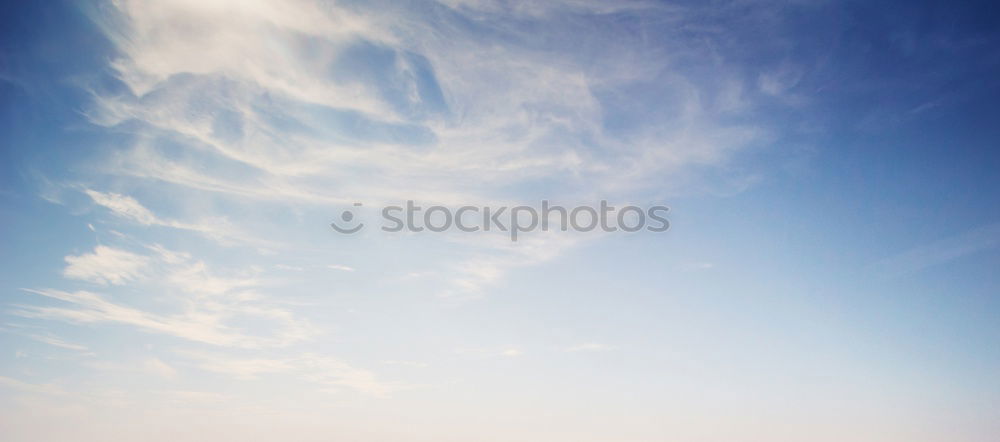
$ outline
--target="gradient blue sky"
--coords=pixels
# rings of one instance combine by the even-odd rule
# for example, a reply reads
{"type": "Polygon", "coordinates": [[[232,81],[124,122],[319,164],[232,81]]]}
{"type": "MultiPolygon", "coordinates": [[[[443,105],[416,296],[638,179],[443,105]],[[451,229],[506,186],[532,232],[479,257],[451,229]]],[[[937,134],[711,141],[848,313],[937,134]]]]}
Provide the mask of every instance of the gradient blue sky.
{"type": "Polygon", "coordinates": [[[0,21],[0,438],[9,441],[205,440],[500,441],[993,441],[1000,432],[1000,123],[1000,11],[989,2],[765,1],[652,2],[442,0],[437,2],[122,1],[3,2],[0,21]],[[355,200],[366,204],[359,216],[375,219],[373,208],[410,199],[429,205],[597,204],[664,204],[672,207],[667,234],[530,233],[516,243],[491,234],[387,234],[370,228],[355,236],[336,235],[327,225],[355,200]]]}

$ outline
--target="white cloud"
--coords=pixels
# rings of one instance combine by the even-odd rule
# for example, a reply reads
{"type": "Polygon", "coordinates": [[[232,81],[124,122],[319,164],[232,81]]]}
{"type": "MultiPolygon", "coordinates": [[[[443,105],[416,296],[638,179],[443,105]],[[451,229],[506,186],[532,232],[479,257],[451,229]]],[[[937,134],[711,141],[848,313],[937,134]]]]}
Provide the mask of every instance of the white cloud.
{"type": "Polygon", "coordinates": [[[136,279],[140,276],[143,269],[148,265],[149,261],[147,257],[126,251],[105,246],[97,246],[92,253],[76,256],[66,256],[65,260],[68,265],[63,271],[63,275],[68,278],[77,279],[105,285],[109,284],[120,285],[136,279]]]}
{"type": "Polygon", "coordinates": [[[177,370],[172,367],[161,360],[157,358],[148,358],[142,362],[142,370],[147,373],[160,377],[170,379],[177,377],[177,370]]]}
{"type": "Polygon", "coordinates": [[[96,360],[87,362],[85,366],[91,369],[103,372],[120,373],[135,373],[147,375],[168,380],[176,378],[178,374],[177,370],[171,365],[156,357],[150,357],[140,360],[129,360],[122,362],[118,362],[111,360],[96,360]]]}
{"type": "Polygon", "coordinates": [[[518,243],[510,241],[509,236],[502,233],[469,237],[457,236],[449,239],[454,242],[469,247],[469,252],[461,257],[459,262],[445,265],[447,272],[446,288],[439,294],[443,297],[475,297],[481,295],[484,289],[502,278],[509,272],[520,267],[540,264],[556,257],[587,239],[582,235],[554,231],[530,233],[530,237],[520,239],[518,243]]]}
{"type": "Polygon", "coordinates": [[[711,262],[699,261],[690,262],[684,263],[679,266],[679,270],[686,272],[693,272],[709,270],[714,268],[715,264],[711,262]]]}
{"type": "Polygon", "coordinates": [[[223,244],[248,244],[260,246],[274,246],[272,242],[265,241],[243,232],[241,228],[233,224],[226,217],[211,217],[195,222],[186,222],[160,218],[132,197],[111,192],[101,192],[89,189],[83,190],[95,203],[108,209],[117,216],[148,226],[160,226],[196,232],[223,244]]]}
{"type": "Polygon", "coordinates": [[[80,324],[97,323],[116,323],[130,325],[144,331],[168,335],[187,340],[221,346],[248,348],[283,346],[303,340],[313,334],[312,327],[307,323],[297,318],[290,312],[280,309],[243,303],[191,303],[181,312],[174,314],[161,314],[147,311],[111,301],[100,295],[88,291],[67,292],[50,289],[26,289],[31,293],[63,301],[72,305],[65,307],[22,306],[11,313],[28,318],[59,320],[80,324]],[[258,334],[252,329],[237,327],[228,323],[241,318],[257,318],[273,322],[276,330],[269,334],[258,334]]]}
{"type": "Polygon", "coordinates": [[[995,248],[1000,246],[1000,223],[996,223],[969,230],[957,235],[931,242],[911,249],[879,261],[871,266],[874,271],[888,277],[897,277],[917,272],[927,268],[939,265],[979,252],[995,248]]]}
{"type": "Polygon", "coordinates": [[[99,245],[94,254],[68,258],[67,277],[117,284],[134,283],[140,268],[144,271],[142,284],[134,286],[162,301],[155,311],[139,306],[145,299],[133,301],[131,297],[118,301],[107,295],[84,291],[71,292],[52,289],[29,289],[28,292],[64,301],[68,306],[22,306],[14,313],[24,317],[59,320],[77,323],[115,323],[131,325],[142,330],[215,345],[249,348],[283,346],[309,338],[316,331],[308,321],[297,317],[291,310],[280,307],[259,290],[263,283],[252,268],[221,276],[202,261],[194,259],[190,254],[169,250],[159,244],[146,247],[155,253],[149,256],[115,253],[116,249],[99,245]],[[134,268],[120,262],[142,263],[134,268]],[[254,326],[246,325],[247,320],[253,322],[254,326]]]}
{"type": "Polygon", "coordinates": [[[204,261],[192,262],[173,268],[165,278],[165,282],[179,288],[187,293],[196,294],[221,295],[240,289],[244,289],[257,286],[261,283],[257,278],[251,275],[246,275],[242,277],[230,278],[220,277],[211,273],[204,261]]]}
{"type": "MultiPolygon", "coordinates": [[[[147,144],[138,144],[117,163],[121,173],[247,198],[324,203],[343,201],[338,195],[363,193],[367,199],[386,200],[409,196],[443,203],[494,198],[498,187],[535,179],[561,177],[578,184],[574,192],[587,191],[595,182],[613,189],[648,184],[656,175],[688,165],[719,164],[764,133],[755,125],[722,125],[699,97],[733,89],[733,76],[698,76],[670,64],[670,51],[652,51],[647,42],[629,37],[616,27],[586,27],[588,22],[610,12],[637,11],[672,22],[682,20],[677,9],[646,2],[605,3],[566,1],[539,6],[524,1],[508,8],[488,2],[463,2],[446,13],[436,4],[419,11],[400,4],[376,9],[292,1],[279,8],[223,2],[207,7],[191,2],[154,3],[131,0],[115,3],[125,28],[111,34],[120,52],[114,67],[136,95],[98,94],[93,121],[109,125],[133,119],[149,125],[151,137],[172,138],[192,153],[190,161],[164,155],[147,144]],[[645,96],[630,101],[627,108],[638,115],[629,131],[609,133],[603,119],[624,104],[607,97],[625,97],[641,87],[645,96]],[[373,132],[331,131],[328,127],[346,116],[341,111],[358,112],[352,121],[387,130],[373,132]],[[201,168],[197,158],[207,152],[233,162],[227,165],[247,174],[201,168]],[[523,20],[547,24],[540,28],[552,42],[549,47],[531,43],[523,20]],[[580,28],[614,37],[594,35],[582,57],[564,49],[577,46],[580,28]],[[457,25],[484,12],[491,17],[472,28],[457,25]],[[295,119],[305,130],[291,130],[274,122],[283,118],[295,119]],[[561,19],[568,10],[581,15],[582,23],[561,19]],[[384,138],[385,132],[401,131],[410,135],[384,138]],[[424,139],[431,148],[413,147],[424,139]]],[[[660,43],[673,45],[686,62],[718,67],[720,55],[695,57],[704,40],[679,34],[660,43]]]]}
{"type": "Polygon", "coordinates": [[[516,357],[521,355],[522,353],[520,349],[516,348],[507,348],[501,352],[501,355],[507,357],[516,357]]]}
{"type": "MultiPolygon", "coordinates": [[[[755,118],[754,85],[722,51],[705,51],[717,34],[683,25],[700,18],[698,10],[642,1],[604,2],[581,0],[534,2],[447,1],[418,7],[405,3],[372,5],[295,1],[276,6],[261,1],[163,2],[127,0],[112,3],[99,21],[118,51],[111,67],[131,92],[96,90],[90,120],[112,128],[126,122],[136,141],[108,156],[107,172],[122,179],[154,183],[228,205],[251,203],[260,209],[318,210],[363,199],[369,205],[414,199],[430,204],[502,204],[557,195],[576,200],[652,191],[658,198],[694,184],[699,173],[709,168],[736,175],[725,166],[745,151],[772,138],[772,132],[755,118]],[[608,13],[643,18],[635,22],[608,20],[608,13]],[[649,32],[666,33],[650,40],[649,32]],[[511,202],[511,189],[520,191],[511,202]]],[[[484,234],[458,243],[469,259],[461,264],[437,263],[452,274],[445,295],[477,295],[518,266],[542,262],[567,249],[576,239],[533,239],[545,245],[529,252],[513,251],[484,234]]],[[[242,222],[235,224],[220,215],[187,222],[158,217],[129,196],[87,190],[93,199],[122,217],[144,224],[195,231],[224,243],[253,243],[265,237],[283,241],[286,234],[264,235],[242,222]]],[[[757,88],[773,92],[795,86],[797,67],[784,64],[760,77],[757,88]]],[[[740,189],[751,180],[734,177],[725,181],[740,189]]],[[[201,213],[216,204],[195,205],[201,213]]],[[[187,203],[177,196],[172,202],[185,208],[187,203]]]]}
{"type": "Polygon", "coordinates": [[[56,385],[48,384],[34,384],[3,376],[0,376],[0,388],[5,388],[28,393],[48,395],[55,395],[60,396],[66,394],[66,391],[56,385]]]}
{"type": "Polygon", "coordinates": [[[334,264],[326,266],[330,269],[347,272],[353,272],[356,270],[352,267],[347,266],[343,265],[334,264]]]}
{"type": "Polygon", "coordinates": [[[347,388],[375,396],[385,396],[393,390],[392,386],[381,381],[370,371],[358,368],[332,357],[309,353],[302,354],[294,357],[272,358],[241,358],[201,352],[182,352],[182,354],[192,359],[198,367],[204,370],[222,374],[244,380],[255,380],[267,375],[293,376],[306,381],[320,385],[331,391],[340,388],[347,388]]]}
{"type": "Polygon", "coordinates": [[[161,224],[162,222],[150,211],[133,198],[128,196],[114,193],[105,193],[88,189],[83,191],[97,204],[109,209],[115,214],[121,217],[129,219],[144,225],[161,224]]]}
{"type": "Polygon", "coordinates": [[[88,351],[88,347],[79,344],[71,343],[57,337],[49,335],[43,335],[33,334],[27,336],[32,339],[57,347],[71,350],[87,352],[88,351]]]}

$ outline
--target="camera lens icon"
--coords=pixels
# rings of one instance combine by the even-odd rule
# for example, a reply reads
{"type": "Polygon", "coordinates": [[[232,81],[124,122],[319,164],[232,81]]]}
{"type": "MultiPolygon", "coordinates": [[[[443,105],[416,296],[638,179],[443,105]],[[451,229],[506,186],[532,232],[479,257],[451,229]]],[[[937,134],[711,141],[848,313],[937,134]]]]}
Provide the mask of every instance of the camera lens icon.
{"type": "MultiPolygon", "coordinates": [[[[340,233],[347,234],[352,234],[358,232],[364,227],[364,223],[359,223],[353,227],[343,227],[336,221],[329,224],[333,229],[340,233]]],[[[340,216],[341,221],[346,225],[350,225],[355,218],[355,214],[350,210],[344,210],[340,216]]],[[[355,203],[353,204],[356,208],[362,206],[362,203],[355,203]]]]}

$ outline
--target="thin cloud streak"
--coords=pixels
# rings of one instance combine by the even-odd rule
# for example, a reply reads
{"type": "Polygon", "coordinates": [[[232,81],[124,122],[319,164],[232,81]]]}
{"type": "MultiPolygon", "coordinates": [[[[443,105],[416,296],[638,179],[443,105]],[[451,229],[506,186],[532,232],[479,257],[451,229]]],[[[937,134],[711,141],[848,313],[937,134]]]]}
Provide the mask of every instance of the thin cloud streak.
{"type": "Polygon", "coordinates": [[[872,265],[871,269],[878,274],[888,277],[899,277],[915,273],[1000,246],[1000,223],[996,223],[970,230],[961,234],[932,242],[923,246],[919,246],[880,261],[872,265]]]}

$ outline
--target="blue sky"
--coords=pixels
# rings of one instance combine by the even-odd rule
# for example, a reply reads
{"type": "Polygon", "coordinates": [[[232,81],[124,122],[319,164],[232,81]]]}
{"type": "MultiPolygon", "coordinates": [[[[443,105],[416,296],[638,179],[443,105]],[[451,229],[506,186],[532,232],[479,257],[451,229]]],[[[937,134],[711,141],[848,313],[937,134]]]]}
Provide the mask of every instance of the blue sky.
{"type": "Polygon", "coordinates": [[[989,3],[773,1],[651,2],[441,0],[437,2],[120,1],[110,2],[5,2],[0,13],[0,388],[0,434],[7,440],[246,440],[843,441],[989,441],[999,433],[1000,363],[1000,215],[997,141],[1000,137],[1000,16],[989,3]],[[355,235],[338,235],[328,225],[358,201],[360,219],[374,221],[383,205],[536,205],[543,199],[562,204],[668,205],[671,228],[667,233],[527,233],[515,243],[500,233],[389,234],[370,227],[355,235]]]}

